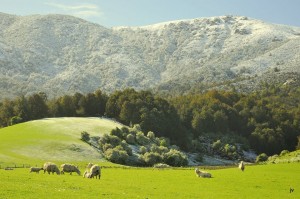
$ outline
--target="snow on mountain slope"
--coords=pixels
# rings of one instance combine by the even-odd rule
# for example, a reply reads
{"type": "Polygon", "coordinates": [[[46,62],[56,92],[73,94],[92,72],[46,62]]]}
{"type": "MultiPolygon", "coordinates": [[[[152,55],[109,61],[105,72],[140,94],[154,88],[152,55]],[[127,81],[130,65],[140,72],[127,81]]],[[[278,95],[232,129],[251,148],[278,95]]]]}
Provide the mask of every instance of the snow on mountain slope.
{"type": "Polygon", "coordinates": [[[243,76],[254,76],[261,75],[275,68],[279,68],[281,72],[300,72],[300,28],[266,23],[258,20],[237,16],[225,16],[174,21],[139,27],[117,27],[110,29],[74,17],[62,15],[35,15],[22,17],[0,13],[0,88],[1,98],[42,91],[51,96],[77,92],[90,92],[99,88],[106,91],[111,91],[128,87],[133,87],[137,89],[147,89],[171,82],[220,82],[243,76]]]}

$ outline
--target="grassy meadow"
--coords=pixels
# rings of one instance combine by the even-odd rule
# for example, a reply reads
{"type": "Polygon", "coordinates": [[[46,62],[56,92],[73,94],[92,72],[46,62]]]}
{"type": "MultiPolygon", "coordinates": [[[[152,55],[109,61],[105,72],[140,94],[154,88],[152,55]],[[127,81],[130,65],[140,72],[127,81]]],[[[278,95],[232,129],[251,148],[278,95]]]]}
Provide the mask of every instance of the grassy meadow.
{"type": "Polygon", "coordinates": [[[35,165],[45,161],[51,161],[63,163],[68,162],[94,162],[99,161],[100,155],[96,150],[80,140],[82,131],[86,131],[92,136],[98,136],[104,133],[109,133],[113,128],[122,127],[122,125],[113,121],[107,119],[93,118],[47,118],[23,123],[0,129],[0,165],[2,168],[6,166],[28,164],[35,165]]]}
{"type": "Polygon", "coordinates": [[[194,168],[174,168],[164,169],[142,168],[125,167],[102,160],[99,153],[92,147],[80,140],[81,131],[86,131],[92,136],[97,136],[109,132],[116,127],[123,127],[118,123],[110,120],[97,118],[54,118],[39,120],[23,123],[0,129],[0,199],[38,199],[42,198],[61,199],[70,198],[75,199],[92,198],[157,198],[161,199],[174,198],[184,199],[189,198],[273,198],[300,198],[300,163],[290,163],[247,166],[244,172],[236,168],[230,168],[213,170],[207,169],[212,175],[212,179],[197,178],[194,172],[194,168]],[[83,173],[88,162],[98,163],[102,168],[102,179],[87,179],[76,174],[56,175],[40,173],[29,173],[30,168],[15,168],[11,170],[5,170],[4,167],[17,165],[28,164],[35,166],[42,166],[45,161],[50,161],[59,165],[63,163],[75,163],[83,173]],[[293,193],[289,193],[291,188],[295,189],[293,193]]]}
{"type": "Polygon", "coordinates": [[[0,170],[1,181],[0,182],[0,195],[2,199],[19,198],[29,198],[33,199],[44,198],[59,199],[70,198],[87,198],[91,199],[96,198],[181,198],[273,198],[300,198],[300,163],[291,163],[289,164],[273,164],[267,165],[247,166],[244,172],[234,168],[214,170],[206,170],[212,174],[213,178],[208,179],[195,177],[194,168],[168,169],[136,168],[102,168],[102,175],[101,179],[87,179],[74,173],[73,175],[54,175],[41,172],[40,174],[33,173],[29,173],[29,169],[0,170]],[[290,193],[291,186],[295,191],[290,193]]]}

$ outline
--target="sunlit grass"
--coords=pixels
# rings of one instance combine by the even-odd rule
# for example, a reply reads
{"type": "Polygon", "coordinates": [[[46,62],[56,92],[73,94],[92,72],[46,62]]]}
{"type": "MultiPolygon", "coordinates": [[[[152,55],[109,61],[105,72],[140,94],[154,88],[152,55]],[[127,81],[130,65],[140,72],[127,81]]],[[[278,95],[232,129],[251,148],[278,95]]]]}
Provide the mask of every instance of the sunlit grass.
{"type": "Polygon", "coordinates": [[[93,118],[48,118],[19,124],[1,129],[0,130],[0,166],[15,164],[38,164],[45,161],[51,161],[66,162],[75,161],[79,162],[86,161],[98,161],[101,157],[98,152],[87,144],[80,140],[81,136],[81,132],[86,131],[92,136],[100,136],[101,134],[108,133],[114,128],[123,126],[118,123],[107,119],[93,118]]]}
{"type": "Polygon", "coordinates": [[[29,169],[18,169],[10,171],[0,170],[1,179],[0,194],[3,198],[86,198],[273,198],[300,198],[300,164],[294,163],[291,164],[247,166],[245,171],[243,172],[235,168],[215,170],[206,170],[212,174],[213,178],[209,179],[199,178],[195,176],[193,168],[169,169],[135,168],[102,168],[102,176],[100,180],[96,179],[86,179],[76,174],[70,175],[55,175],[29,173],[29,169]],[[290,193],[291,186],[295,191],[290,193]]]}

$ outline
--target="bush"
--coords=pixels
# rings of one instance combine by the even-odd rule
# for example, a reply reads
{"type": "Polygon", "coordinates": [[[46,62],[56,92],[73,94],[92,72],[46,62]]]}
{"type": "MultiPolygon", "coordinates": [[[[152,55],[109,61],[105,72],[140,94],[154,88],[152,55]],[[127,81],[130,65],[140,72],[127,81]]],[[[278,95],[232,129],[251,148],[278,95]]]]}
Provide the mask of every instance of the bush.
{"type": "Polygon", "coordinates": [[[138,132],[142,131],[141,126],[139,124],[135,124],[132,129],[136,132],[138,132]]]}
{"type": "Polygon", "coordinates": [[[126,142],[129,144],[135,144],[135,138],[132,134],[128,134],[126,137],[126,142]]]}
{"type": "Polygon", "coordinates": [[[145,146],[141,146],[139,150],[139,152],[143,155],[147,152],[147,148],[145,146]]]}
{"type": "Polygon", "coordinates": [[[122,127],[121,130],[124,138],[125,137],[130,133],[130,132],[128,128],[126,127],[122,127]]]}
{"type": "Polygon", "coordinates": [[[281,150],[280,156],[283,156],[289,153],[289,151],[287,150],[283,150],[282,152],[281,150]]]}
{"type": "Polygon", "coordinates": [[[112,149],[112,148],[109,149],[104,152],[105,158],[114,163],[124,164],[129,156],[128,155],[126,151],[124,150],[123,149],[121,146],[117,146],[117,147],[112,149]]]}
{"type": "Polygon", "coordinates": [[[11,118],[10,121],[10,125],[14,125],[22,122],[24,120],[22,118],[18,116],[15,116],[11,118]]]}
{"type": "Polygon", "coordinates": [[[151,152],[162,154],[169,152],[169,149],[166,147],[162,146],[158,146],[154,144],[152,144],[151,149],[150,147],[151,152]]]}
{"type": "Polygon", "coordinates": [[[122,148],[127,152],[127,154],[131,156],[133,154],[132,151],[132,150],[126,142],[124,139],[121,143],[122,148]]]}
{"type": "Polygon", "coordinates": [[[237,150],[236,152],[236,147],[233,145],[227,144],[224,146],[224,150],[225,154],[224,154],[227,158],[232,159],[237,159],[238,157],[237,150]]]}
{"type": "Polygon", "coordinates": [[[150,140],[145,136],[143,132],[141,132],[141,131],[137,133],[136,136],[136,142],[140,145],[146,145],[150,143],[150,140]]]}
{"type": "Polygon", "coordinates": [[[159,139],[159,145],[161,146],[168,147],[170,145],[170,141],[166,138],[162,137],[157,139],[159,139]]]}
{"type": "Polygon", "coordinates": [[[143,159],[146,164],[146,165],[151,166],[152,166],[157,163],[160,163],[162,160],[162,156],[161,158],[160,154],[151,152],[147,152],[143,155],[143,159]]]}
{"type": "Polygon", "coordinates": [[[172,148],[169,152],[164,154],[163,159],[166,164],[173,166],[186,166],[188,163],[187,157],[182,153],[179,151],[173,149],[172,148]]]}
{"type": "Polygon", "coordinates": [[[103,152],[108,151],[106,150],[111,149],[114,147],[110,144],[108,143],[104,143],[106,144],[102,145],[102,148],[103,152]]]}
{"type": "Polygon", "coordinates": [[[103,137],[102,135],[98,141],[98,143],[103,145],[110,142],[110,135],[106,134],[103,135],[103,137]]]}
{"type": "Polygon", "coordinates": [[[155,138],[155,134],[151,131],[149,131],[147,135],[147,136],[150,140],[154,140],[155,138]]]}
{"type": "Polygon", "coordinates": [[[112,129],[110,133],[110,135],[114,136],[118,136],[117,137],[122,139],[123,137],[123,135],[122,130],[117,127],[115,128],[117,129],[112,129]]]}
{"type": "Polygon", "coordinates": [[[264,153],[261,154],[256,157],[256,162],[263,162],[268,160],[268,156],[264,153]]]}
{"type": "Polygon", "coordinates": [[[170,166],[166,164],[162,163],[158,163],[153,166],[155,168],[169,168],[170,166]]]}
{"type": "Polygon", "coordinates": [[[90,139],[90,137],[89,133],[88,133],[84,131],[82,132],[81,133],[81,140],[84,140],[82,141],[88,142],[90,139]]]}
{"type": "Polygon", "coordinates": [[[215,152],[217,152],[221,151],[222,145],[221,140],[218,140],[212,144],[212,147],[215,152]]]}

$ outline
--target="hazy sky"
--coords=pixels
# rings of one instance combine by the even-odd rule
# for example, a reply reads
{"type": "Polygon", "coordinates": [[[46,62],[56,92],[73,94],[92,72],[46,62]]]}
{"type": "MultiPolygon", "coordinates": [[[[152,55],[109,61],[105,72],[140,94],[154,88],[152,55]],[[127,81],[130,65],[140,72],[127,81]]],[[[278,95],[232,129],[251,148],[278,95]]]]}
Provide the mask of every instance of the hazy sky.
{"type": "Polygon", "coordinates": [[[300,0],[0,0],[0,12],[18,15],[47,14],[64,14],[76,16],[107,27],[120,26],[139,26],[174,20],[187,19],[225,15],[240,15],[263,20],[267,22],[298,26],[300,27],[300,0]]]}

